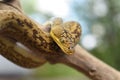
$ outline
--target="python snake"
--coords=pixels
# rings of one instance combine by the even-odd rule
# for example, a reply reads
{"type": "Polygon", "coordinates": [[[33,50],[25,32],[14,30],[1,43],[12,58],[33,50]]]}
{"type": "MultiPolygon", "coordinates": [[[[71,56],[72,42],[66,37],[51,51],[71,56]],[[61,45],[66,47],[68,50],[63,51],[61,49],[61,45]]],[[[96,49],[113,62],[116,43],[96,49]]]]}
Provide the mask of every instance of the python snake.
{"type": "Polygon", "coordinates": [[[38,55],[45,54],[55,55],[53,53],[60,51],[60,47],[66,54],[70,54],[74,53],[74,49],[73,48],[77,43],[79,41],[79,37],[81,33],[81,31],[79,23],[71,21],[69,22],[58,24],[57,25],[57,21],[59,23],[56,19],[55,22],[53,20],[53,24],[50,25],[51,29],[50,33],[48,32],[46,32],[39,27],[43,25],[38,24],[28,17],[22,12],[19,10],[13,7],[11,7],[12,9],[14,8],[14,10],[9,10],[1,9],[0,12],[0,54],[9,60],[18,65],[27,68],[32,68],[37,67],[43,64],[47,61],[44,56],[39,56],[38,58],[38,55]],[[26,49],[16,44],[18,42],[27,47],[29,50],[26,49]],[[65,47],[64,47],[65,45],[69,45],[65,47]],[[65,27],[68,26],[68,28],[65,27]],[[70,33],[69,34],[69,35],[66,34],[70,33]],[[58,33],[55,32],[57,31],[58,33]],[[69,44],[70,41],[70,46],[69,44]],[[59,36],[58,34],[59,32],[59,36]],[[58,47],[57,45],[58,43],[58,47]],[[68,40],[69,39],[71,40],[68,40]],[[68,42],[65,42],[66,41],[68,42]]]}

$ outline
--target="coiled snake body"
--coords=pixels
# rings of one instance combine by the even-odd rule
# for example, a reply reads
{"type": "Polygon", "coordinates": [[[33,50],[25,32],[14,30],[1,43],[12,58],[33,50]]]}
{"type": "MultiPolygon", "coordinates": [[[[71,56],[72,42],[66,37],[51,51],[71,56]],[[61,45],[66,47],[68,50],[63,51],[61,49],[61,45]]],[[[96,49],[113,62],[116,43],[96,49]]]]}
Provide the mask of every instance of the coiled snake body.
{"type": "Polygon", "coordinates": [[[42,55],[46,54],[55,55],[51,53],[55,53],[52,51],[59,51],[61,47],[61,49],[62,51],[67,54],[71,54],[74,53],[74,46],[79,42],[79,38],[81,33],[81,31],[79,23],[73,21],[65,22],[61,22],[63,21],[59,18],[54,19],[50,25],[51,28],[50,33],[48,32],[43,31],[39,26],[39,25],[26,16],[25,14],[16,10],[0,10],[0,54],[7,58],[9,60],[20,66],[28,68],[32,68],[37,67],[45,63],[46,61],[46,60],[43,56],[39,57],[41,56],[38,57],[39,54],[36,53],[44,54],[42,55]],[[22,44],[28,48],[29,49],[26,49],[16,44],[18,42],[22,44]],[[56,44],[57,42],[57,46],[56,44]],[[37,48],[37,52],[36,50],[37,48]]]}

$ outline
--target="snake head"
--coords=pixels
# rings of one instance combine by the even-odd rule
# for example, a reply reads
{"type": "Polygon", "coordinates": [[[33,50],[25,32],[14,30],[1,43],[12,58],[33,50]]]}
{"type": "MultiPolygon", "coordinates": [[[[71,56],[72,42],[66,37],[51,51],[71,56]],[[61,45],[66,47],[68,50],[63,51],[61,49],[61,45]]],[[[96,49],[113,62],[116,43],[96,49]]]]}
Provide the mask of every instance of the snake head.
{"type": "Polygon", "coordinates": [[[67,22],[63,23],[61,19],[62,18],[57,18],[53,20],[53,24],[51,25],[51,29],[50,34],[53,39],[58,45],[62,50],[64,53],[69,54],[73,54],[75,50],[74,49],[75,45],[79,42],[81,31],[80,24],[78,22],[72,21],[67,22]]]}

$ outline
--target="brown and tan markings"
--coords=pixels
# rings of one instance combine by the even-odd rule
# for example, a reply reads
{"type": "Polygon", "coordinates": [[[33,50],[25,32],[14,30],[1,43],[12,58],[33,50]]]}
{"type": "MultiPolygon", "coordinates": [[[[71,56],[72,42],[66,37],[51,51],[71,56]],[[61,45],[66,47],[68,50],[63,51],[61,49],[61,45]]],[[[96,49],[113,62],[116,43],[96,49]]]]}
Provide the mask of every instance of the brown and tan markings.
{"type": "MultiPolygon", "coordinates": [[[[0,2],[0,5],[7,6],[8,6],[7,9],[0,8],[1,9],[0,12],[0,53],[9,60],[20,66],[28,68],[32,68],[37,67],[43,64],[47,61],[45,57],[42,56],[42,55],[49,54],[49,56],[59,55],[53,53],[57,53],[58,51],[62,51],[67,54],[71,54],[74,53],[74,46],[78,43],[81,32],[80,26],[79,23],[71,21],[59,23],[58,18],[56,18],[51,26],[51,30],[50,33],[45,31],[40,28],[38,24],[25,15],[19,7],[14,8],[15,6],[5,2],[4,3],[0,2]],[[20,46],[18,47],[16,43],[18,42],[21,43],[23,45],[29,49],[30,50],[27,50],[20,46]],[[41,56],[38,57],[38,55],[41,55],[41,56]]],[[[65,55],[63,54],[58,54],[60,55],[65,55]]],[[[19,0],[15,0],[13,1],[17,1],[19,0]]]]}

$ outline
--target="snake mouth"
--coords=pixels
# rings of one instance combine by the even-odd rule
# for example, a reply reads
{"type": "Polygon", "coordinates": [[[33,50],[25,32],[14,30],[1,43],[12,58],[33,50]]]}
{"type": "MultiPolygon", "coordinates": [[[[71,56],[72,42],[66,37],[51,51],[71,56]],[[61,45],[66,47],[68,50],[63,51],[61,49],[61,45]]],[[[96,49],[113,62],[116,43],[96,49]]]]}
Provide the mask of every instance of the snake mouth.
{"type": "Polygon", "coordinates": [[[55,36],[53,32],[50,31],[50,34],[52,38],[57,44],[65,54],[73,54],[74,53],[74,49],[70,49],[62,44],[59,39],[55,36]]]}

